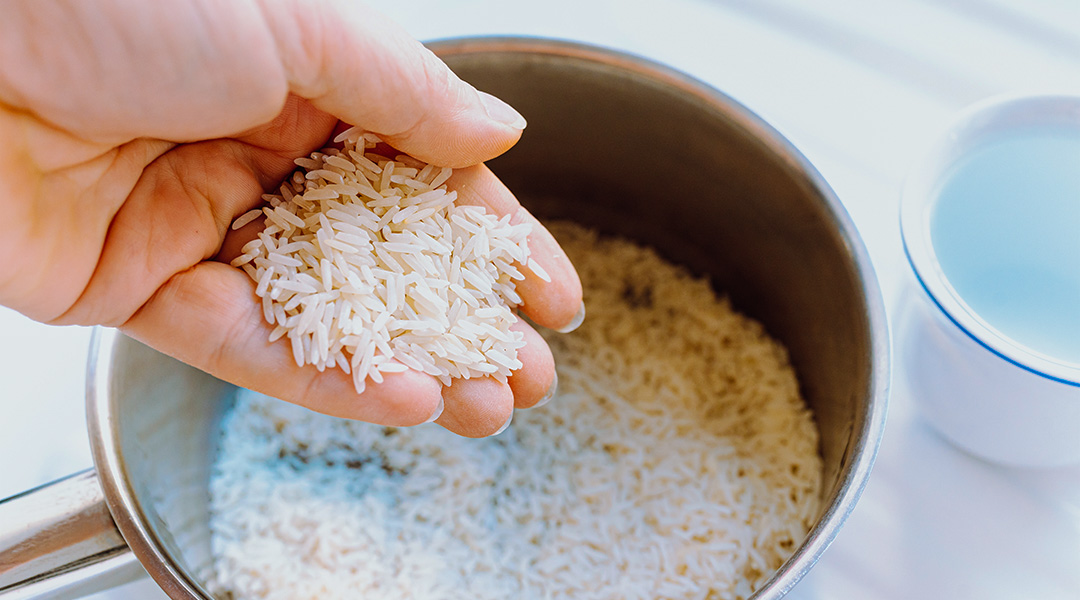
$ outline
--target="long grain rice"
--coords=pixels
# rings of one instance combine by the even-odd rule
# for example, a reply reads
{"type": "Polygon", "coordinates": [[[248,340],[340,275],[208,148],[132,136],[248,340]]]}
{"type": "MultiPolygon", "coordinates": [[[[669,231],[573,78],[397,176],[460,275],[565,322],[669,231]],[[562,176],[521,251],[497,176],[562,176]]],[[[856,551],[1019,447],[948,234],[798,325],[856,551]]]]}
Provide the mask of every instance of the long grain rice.
{"type": "Polygon", "coordinates": [[[271,334],[272,339],[289,338],[297,364],[350,369],[357,391],[364,391],[368,377],[378,381],[382,372],[398,372],[398,367],[375,367],[388,364],[425,366],[424,370],[449,385],[451,377],[492,376],[504,382],[511,373],[525,337],[509,328],[516,320],[512,309],[522,301],[512,287],[526,268],[545,281],[550,277],[528,254],[529,227],[513,226],[478,207],[455,204],[456,194],[444,187],[453,169],[434,167],[402,155],[393,160],[380,155],[378,137],[352,128],[336,138],[343,148],[327,148],[294,161],[301,168],[281,186],[280,194],[264,195],[270,206],[243,214],[232,223],[235,230],[265,215],[267,226],[231,265],[243,268],[255,282],[267,322],[278,325],[271,334]],[[478,324],[465,336],[455,332],[454,324],[478,324]],[[460,298],[464,303],[451,324],[445,318],[460,298]],[[372,334],[362,339],[348,334],[366,330],[372,334]],[[464,347],[469,351],[449,353],[447,347],[464,347]],[[330,315],[332,301],[344,306],[330,315]],[[392,320],[398,324],[392,331],[384,326],[392,320]]]}
{"type": "MultiPolygon", "coordinates": [[[[784,351],[757,323],[738,314],[705,283],[664,262],[652,251],[619,240],[602,238],[577,226],[551,227],[582,276],[589,316],[580,329],[569,335],[547,335],[558,365],[559,394],[543,408],[517,412],[510,428],[496,438],[465,440],[434,425],[395,429],[336,419],[245,391],[227,417],[211,483],[211,547],[215,565],[207,580],[217,597],[239,600],[495,600],[747,599],[791,554],[818,516],[822,472],[817,433],[784,351]]],[[[481,333],[470,327],[462,339],[481,333]]]]}

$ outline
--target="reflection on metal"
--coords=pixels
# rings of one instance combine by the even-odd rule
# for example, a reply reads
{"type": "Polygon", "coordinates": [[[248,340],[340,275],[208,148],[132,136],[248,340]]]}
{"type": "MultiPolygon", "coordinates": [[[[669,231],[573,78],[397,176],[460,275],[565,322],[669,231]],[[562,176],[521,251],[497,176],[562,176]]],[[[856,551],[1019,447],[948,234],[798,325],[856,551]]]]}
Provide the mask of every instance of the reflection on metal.
{"type": "MultiPolygon", "coordinates": [[[[566,218],[655,247],[667,258],[709,278],[742,311],[763,323],[787,348],[821,432],[825,485],[822,516],[791,558],[752,598],[759,600],[779,599],[813,566],[851,512],[869,476],[884,424],[889,373],[889,347],[883,304],[866,251],[839,200],[809,162],[768,124],[727,96],[670,68],[634,56],[582,45],[532,38],[476,38],[441,42],[430,45],[463,79],[511,103],[529,119],[529,130],[513,150],[490,164],[529,209],[543,218],[566,218]]],[[[109,511],[137,559],[173,600],[209,599],[200,579],[210,568],[208,486],[220,419],[230,403],[232,387],[111,330],[99,329],[92,344],[87,406],[90,443],[101,487],[82,497],[100,530],[90,535],[63,533],[94,550],[129,558],[112,528],[109,511]]],[[[0,540],[22,535],[10,519],[20,518],[0,505],[0,540]]],[[[83,475],[82,485],[97,486],[93,476],[83,475]]]]}
{"type": "Polygon", "coordinates": [[[107,507],[97,477],[91,469],[21,494],[0,502],[0,599],[9,600],[20,598],[71,598],[128,581],[138,575],[140,570],[115,525],[107,507]]]}

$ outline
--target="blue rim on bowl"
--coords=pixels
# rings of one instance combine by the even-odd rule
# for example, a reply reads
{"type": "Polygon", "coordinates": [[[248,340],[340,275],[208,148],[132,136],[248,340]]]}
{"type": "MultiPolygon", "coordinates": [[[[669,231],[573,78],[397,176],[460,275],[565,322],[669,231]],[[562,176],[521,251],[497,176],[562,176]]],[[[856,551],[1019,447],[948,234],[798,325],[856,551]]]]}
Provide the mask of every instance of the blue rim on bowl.
{"type": "Polygon", "coordinates": [[[1080,364],[1046,355],[1017,342],[988,323],[966,302],[949,281],[941,267],[930,236],[930,221],[942,178],[959,157],[984,140],[1004,132],[1037,125],[1071,123],[1080,131],[1080,96],[1059,95],[995,97],[975,104],[961,112],[944,135],[916,165],[904,184],[900,206],[900,225],[905,254],[919,284],[939,310],[964,333],[980,345],[1007,362],[1036,375],[1072,386],[1080,387],[1080,364]]]}

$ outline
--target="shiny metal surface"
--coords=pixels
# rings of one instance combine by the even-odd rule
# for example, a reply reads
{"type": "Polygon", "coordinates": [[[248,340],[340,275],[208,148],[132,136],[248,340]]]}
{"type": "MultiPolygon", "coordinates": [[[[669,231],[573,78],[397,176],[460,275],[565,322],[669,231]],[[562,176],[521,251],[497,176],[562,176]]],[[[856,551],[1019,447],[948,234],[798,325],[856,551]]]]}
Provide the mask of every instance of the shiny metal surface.
{"type": "MultiPolygon", "coordinates": [[[[78,473],[63,479],[23,493],[0,502],[0,598],[7,600],[34,597],[75,597],[94,590],[94,582],[117,566],[132,563],[127,546],[114,525],[96,475],[91,470],[78,473]],[[61,579],[70,581],[74,585],[62,585],[61,579]]],[[[129,570],[109,580],[114,586],[139,573],[129,570]]]]}
{"type": "Polygon", "coordinates": [[[804,395],[817,418],[825,467],[823,514],[804,542],[754,599],[779,599],[813,566],[853,509],[869,475],[884,426],[889,380],[889,342],[884,307],[870,260],[845,209],[814,167],[774,129],[729,97],[693,79],[644,59],[585,46],[529,38],[450,40],[431,45],[463,79],[510,102],[530,123],[517,147],[489,165],[539,218],[567,218],[653,246],[668,258],[710,278],[715,288],[729,295],[737,309],[757,319],[787,346],[804,395]]]}
{"type": "MultiPolygon", "coordinates": [[[[725,95],[669,69],[639,58],[590,47],[531,38],[449,40],[430,45],[466,80],[511,102],[530,122],[520,144],[490,166],[540,218],[568,218],[654,246],[670,259],[708,277],[744,312],[762,321],[770,332],[785,343],[820,428],[826,480],[822,515],[806,541],[754,598],[779,599],[810,569],[850,513],[869,476],[884,424],[889,366],[888,341],[883,307],[869,259],[844,209],[812,166],[773,129],[725,95]]],[[[231,401],[232,387],[110,330],[100,330],[95,337],[87,406],[91,445],[106,502],[131,551],[172,599],[209,598],[199,578],[209,564],[208,481],[219,419],[231,401]]]]}
{"type": "Polygon", "coordinates": [[[105,496],[116,522],[132,551],[161,588],[172,598],[210,598],[197,576],[209,566],[208,484],[220,417],[230,404],[233,387],[112,330],[99,330],[95,336],[87,410],[92,452],[105,496]]]}

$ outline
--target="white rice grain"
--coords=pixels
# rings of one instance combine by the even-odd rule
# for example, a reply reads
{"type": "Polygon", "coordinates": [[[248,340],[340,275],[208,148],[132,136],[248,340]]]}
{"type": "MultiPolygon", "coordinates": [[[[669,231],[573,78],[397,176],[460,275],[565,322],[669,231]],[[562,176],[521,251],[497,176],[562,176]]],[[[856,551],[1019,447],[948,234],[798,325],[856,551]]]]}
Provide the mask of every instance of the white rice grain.
{"type": "Polygon", "coordinates": [[[254,209],[243,214],[234,221],[231,227],[232,230],[237,230],[243,227],[257,219],[263,215],[261,209],[254,209]]]}

